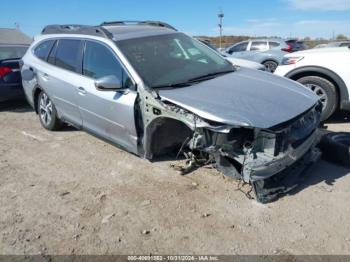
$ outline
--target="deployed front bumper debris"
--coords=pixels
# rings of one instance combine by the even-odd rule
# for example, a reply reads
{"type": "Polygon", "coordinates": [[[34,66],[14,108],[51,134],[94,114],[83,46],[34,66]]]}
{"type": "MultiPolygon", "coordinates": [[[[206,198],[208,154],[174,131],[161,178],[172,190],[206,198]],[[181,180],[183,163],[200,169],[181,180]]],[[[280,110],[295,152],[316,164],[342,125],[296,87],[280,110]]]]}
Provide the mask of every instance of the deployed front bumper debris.
{"type": "Polygon", "coordinates": [[[276,200],[279,196],[284,195],[290,192],[297,187],[304,181],[306,174],[307,169],[315,162],[321,157],[321,153],[318,149],[314,148],[309,151],[300,159],[293,164],[277,174],[268,178],[254,181],[252,185],[257,201],[263,203],[267,203],[276,200]]]}

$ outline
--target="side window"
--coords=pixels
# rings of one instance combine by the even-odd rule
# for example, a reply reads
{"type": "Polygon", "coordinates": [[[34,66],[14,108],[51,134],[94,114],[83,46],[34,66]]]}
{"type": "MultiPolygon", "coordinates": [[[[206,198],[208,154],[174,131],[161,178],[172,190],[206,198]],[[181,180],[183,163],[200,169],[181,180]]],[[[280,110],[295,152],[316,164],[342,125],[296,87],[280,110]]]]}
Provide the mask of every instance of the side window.
{"type": "Polygon", "coordinates": [[[123,68],[120,63],[112,52],[105,46],[101,44],[94,42],[90,41],[86,41],[85,50],[83,60],[83,75],[96,79],[100,78],[105,76],[112,75],[116,76],[122,83],[124,88],[129,88],[132,86],[132,82],[123,68]]]}
{"type": "Polygon", "coordinates": [[[269,46],[271,50],[272,49],[280,46],[280,43],[276,42],[269,42],[269,46]]]}
{"type": "Polygon", "coordinates": [[[35,56],[36,56],[41,59],[46,61],[47,57],[50,52],[51,49],[55,42],[55,40],[49,40],[47,41],[46,41],[37,46],[34,51],[35,56]]]}
{"type": "Polygon", "coordinates": [[[65,40],[59,40],[56,52],[55,58],[55,62],[56,66],[75,72],[77,72],[79,62],[81,42],[80,40],[67,40],[63,39],[65,40]]]}
{"type": "Polygon", "coordinates": [[[268,49],[267,44],[267,42],[265,41],[253,41],[250,48],[250,51],[261,51],[266,50],[268,49]]]}
{"type": "Polygon", "coordinates": [[[339,46],[342,47],[350,47],[350,42],[348,43],[343,43],[339,46]]]}
{"type": "Polygon", "coordinates": [[[248,46],[248,42],[246,42],[239,44],[235,45],[231,48],[229,49],[229,53],[231,54],[235,52],[241,52],[246,51],[248,46]]]}

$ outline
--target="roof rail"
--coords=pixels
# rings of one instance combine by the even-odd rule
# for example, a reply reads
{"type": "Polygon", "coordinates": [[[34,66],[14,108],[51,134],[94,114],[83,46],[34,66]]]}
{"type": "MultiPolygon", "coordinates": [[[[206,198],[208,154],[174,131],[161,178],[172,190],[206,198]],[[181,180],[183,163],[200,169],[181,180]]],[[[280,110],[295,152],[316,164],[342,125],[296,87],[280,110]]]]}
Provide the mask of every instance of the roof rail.
{"type": "Polygon", "coordinates": [[[113,38],[113,35],[108,31],[100,26],[95,26],[77,25],[71,24],[73,25],[49,25],[44,28],[41,33],[42,34],[82,34],[96,36],[103,37],[111,39],[113,38]]]}
{"type": "Polygon", "coordinates": [[[177,31],[177,29],[170,25],[164,22],[158,21],[113,21],[109,22],[104,22],[99,26],[104,26],[123,25],[147,25],[160,27],[164,27],[172,30],[177,31]]]}

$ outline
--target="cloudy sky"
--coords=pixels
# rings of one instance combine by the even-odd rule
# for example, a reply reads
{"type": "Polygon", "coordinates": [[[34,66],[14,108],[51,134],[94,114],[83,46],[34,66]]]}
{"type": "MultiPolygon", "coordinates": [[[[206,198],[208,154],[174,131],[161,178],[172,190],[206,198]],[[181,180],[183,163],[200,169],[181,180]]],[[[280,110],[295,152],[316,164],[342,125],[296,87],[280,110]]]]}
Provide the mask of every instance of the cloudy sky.
{"type": "Polygon", "coordinates": [[[14,23],[18,23],[23,31],[32,36],[38,34],[43,27],[48,24],[65,24],[69,23],[92,24],[98,24],[103,21],[118,20],[161,20],[172,24],[180,30],[193,35],[218,35],[217,25],[218,23],[217,14],[221,8],[225,14],[224,23],[224,33],[228,35],[248,35],[255,36],[266,35],[288,37],[323,37],[328,38],[341,33],[350,37],[350,0],[271,0],[267,1],[257,0],[150,0],[86,0],[82,1],[74,0],[64,0],[56,1],[38,0],[24,1],[4,1],[1,5],[0,27],[14,27],[14,23]]]}

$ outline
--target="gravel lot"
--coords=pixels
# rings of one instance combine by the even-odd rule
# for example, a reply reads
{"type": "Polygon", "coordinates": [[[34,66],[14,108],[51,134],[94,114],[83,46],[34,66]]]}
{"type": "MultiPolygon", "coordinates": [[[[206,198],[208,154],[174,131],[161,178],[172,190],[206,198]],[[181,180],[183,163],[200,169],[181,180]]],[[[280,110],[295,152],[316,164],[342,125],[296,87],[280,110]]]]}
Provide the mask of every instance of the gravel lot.
{"type": "MultiPolygon", "coordinates": [[[[292,194],[268,205],[259,204],[238,190],[238,183],[222,176],[213,169],[203,168],[183,177],[170,167],[173,162],[166,161],[151,163],[119,149],[86,133],[68,127],[59,132],[48,132],[42,128],[36,115],[23,102],[13,105],[1,104],[0,116],[0,254],[7,254],[174,254],[350,254],[350,169],[319,160],[310,170],[305,184],[292,194]]],[[[350,131],[350,123],[341,116],[329,123],[329,130],[340,131],[350,131]]]]}

